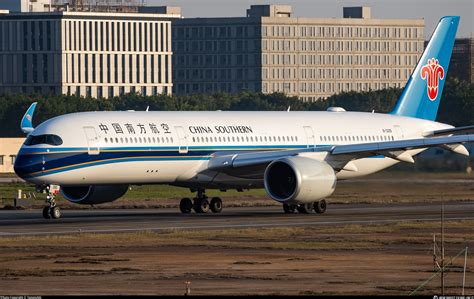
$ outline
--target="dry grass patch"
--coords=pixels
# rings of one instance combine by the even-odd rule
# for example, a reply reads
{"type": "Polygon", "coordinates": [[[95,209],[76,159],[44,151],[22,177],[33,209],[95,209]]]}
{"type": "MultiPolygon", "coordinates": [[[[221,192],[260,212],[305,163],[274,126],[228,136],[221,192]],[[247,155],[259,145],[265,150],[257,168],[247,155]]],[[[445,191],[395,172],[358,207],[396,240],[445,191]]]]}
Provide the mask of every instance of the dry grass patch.
{"type": "MultiPolygon", "coordinates": [[[[270,249],[308,250],[347,250],[372,249],[405,244],[422,244],[431,242],[433,232],[438,233],[440,224],[436,222],[418,222],[414,221],[380,225],[359,225],[355,224],[335,227],[296,227],[254,228],[219,230],[170,230],[162,232],[154,232],[148,231],[129,233],[103,234],[86,233],[71,235],[20,237],[12,237],[0,238],[0,248],[6,249],[31,247],[78,248],[89,248],[130,247],[133,243],[133,247],[188,246],[215,248],[270,249]]],[[[463,221],[449,221],[445,223],[446,232],[457,230],[449,234],[449,242],[453,244],[471,241],[473,237],[472,228],[474,223],[471,219],[463,221]]]]}

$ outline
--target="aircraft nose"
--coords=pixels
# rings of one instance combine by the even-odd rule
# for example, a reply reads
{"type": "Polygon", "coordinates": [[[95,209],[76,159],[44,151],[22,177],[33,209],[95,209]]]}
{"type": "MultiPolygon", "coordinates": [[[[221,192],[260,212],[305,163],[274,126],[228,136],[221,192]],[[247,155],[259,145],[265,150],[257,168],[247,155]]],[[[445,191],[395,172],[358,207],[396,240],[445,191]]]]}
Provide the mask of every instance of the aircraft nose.
{"type": "Polygon", "coordinates": [[[40,161],[37,161],[39,157],[35,157],[35,155],[31,155],[25,154],[21,148],[15,160],[14,167],[14,169],[15,173],[21,178],[26,179],[31,173],[35,172],[40,165],[40,161]]]}

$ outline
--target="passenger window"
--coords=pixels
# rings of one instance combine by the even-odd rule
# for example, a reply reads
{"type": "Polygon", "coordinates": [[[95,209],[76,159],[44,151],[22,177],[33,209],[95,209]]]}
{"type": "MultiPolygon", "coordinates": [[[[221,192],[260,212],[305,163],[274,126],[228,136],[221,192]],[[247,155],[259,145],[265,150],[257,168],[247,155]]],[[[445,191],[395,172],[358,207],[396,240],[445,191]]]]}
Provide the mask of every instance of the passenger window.
{"type": "Polygon", "coordinates": [[[108,141],[108,139],[106,138],[104,140],[106,144],[108,141]]]}

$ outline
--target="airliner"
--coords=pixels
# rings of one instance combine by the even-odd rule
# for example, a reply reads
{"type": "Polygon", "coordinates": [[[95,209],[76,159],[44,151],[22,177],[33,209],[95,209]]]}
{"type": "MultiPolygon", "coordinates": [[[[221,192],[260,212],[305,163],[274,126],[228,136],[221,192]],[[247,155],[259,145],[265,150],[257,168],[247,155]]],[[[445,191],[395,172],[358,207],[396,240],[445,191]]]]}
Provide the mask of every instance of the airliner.
{"type": "Polygon", "coordinates": [[[28,135],[18,154],[14,167],[16,174],[25,180],[36,185],[38,191],[48,193],[42,217],[49,219],[60,219],[61,213],[54,196],[59,192],[69,201],[79,204],[93,205],[115,201],[126,193],[130,185],[153,184],[166,184],[190,189],[197,196],[182,198],[179,205],[182,213],[222,212],[222,198],[207,198],[205,189],[238,189],[264,188],[270,198],[282,204],[284,213],[325,213],[327,206],[326,199],[334,192],[338,180],[360,177],[380,171],[400,162],[414,163],[413,157],[431,147],[440,147],[462,155],[470,155],[463,143],[474,141],[474,126],[456,127],[435,121],[460,17],[451,15],[440,20],[427,47],[410,77],[392,112],[387,114],[358,112],[348,112],[340,107],[330,107],[328,111],[234,112],[228,111],[168,112],[146,111],[84,112],[58,116],[33,127],[32,118],[37,103],[32,104],[22,119],[21,128],[28,135]]]}

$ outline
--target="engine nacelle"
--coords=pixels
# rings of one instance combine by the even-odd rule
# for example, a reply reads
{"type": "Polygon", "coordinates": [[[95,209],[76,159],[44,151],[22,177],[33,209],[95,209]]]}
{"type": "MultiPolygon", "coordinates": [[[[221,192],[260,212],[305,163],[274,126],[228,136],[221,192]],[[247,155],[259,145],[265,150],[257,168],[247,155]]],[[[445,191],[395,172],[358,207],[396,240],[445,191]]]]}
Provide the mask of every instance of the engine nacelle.
{"type": "Polygon", "coordinates": [[[89,186],[62,186],[61,191],[62,195],[68,200],[74,203],[81,204],[99,204],[104,203],[111,202],[119,198],[125,194],[128,189],[128,185],[93,185],[89,186]]]}
{"type": "Polygon", "coordinates": [[[273,199],[279,202],[292,204],[309,203],[323,199],[330,195],[334,192],[337,180],[333,168],[324,162],[304,157],[295,156],[279,159],[274,161],[267,166],[264,176],[264,184],[268,195],[273,199]]]}

